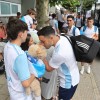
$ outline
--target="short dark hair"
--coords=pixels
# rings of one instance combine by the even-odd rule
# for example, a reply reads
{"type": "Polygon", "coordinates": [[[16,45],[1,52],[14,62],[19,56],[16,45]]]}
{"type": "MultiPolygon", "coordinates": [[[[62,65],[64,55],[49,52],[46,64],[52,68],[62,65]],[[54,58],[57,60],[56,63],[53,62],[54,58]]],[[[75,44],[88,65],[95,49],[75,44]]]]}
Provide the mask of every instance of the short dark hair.
{"type": "Polygon", "coordinates": [[[17,12],[17,16],[20,16],[22,14],[19,12],[17,12]]]}
{"type": "Polygon", "coordinates": [[[94,20],[93,17],[88,17],[87,20],[94,20]]]}
{"type": "Polygon", "coordinates": [[[56,14],[54,12],[52,15],[53,20],[55,17],[56,19],[56,14]]]}
{"type": "Polygon", "coordinates": [[[73,18],[71,19],[74,20],[74,16],[70,15],[69,16],[68,14],[67,19],[69,18],[73,18]]]}
{"type": "Polygon", "coordinates": [[[52,34],[55,35],[55,31],[51,26],[47,26],[45,27],[44,27],[40,30],[37,32],[38,36],[42,36],[40,35],[44,36],[48,36],[52,34]]]}
{"type": "Polygon", "coordinates": [[[21,46],[22,50],[27,51],[29,47],[29,43],[31,36],[30,34],[27,34],[27,37],[25,42],[21,44],[21,46]]]}
{"type": "Polygon", "coordinates": [[[10,21],[7,23],[7,35],[9,39],[14,40],[17,38],[19,32],[23,32],[29,29],[28,28],[28,27],[26,23],[18,19],[14,19],[10,21]]]}

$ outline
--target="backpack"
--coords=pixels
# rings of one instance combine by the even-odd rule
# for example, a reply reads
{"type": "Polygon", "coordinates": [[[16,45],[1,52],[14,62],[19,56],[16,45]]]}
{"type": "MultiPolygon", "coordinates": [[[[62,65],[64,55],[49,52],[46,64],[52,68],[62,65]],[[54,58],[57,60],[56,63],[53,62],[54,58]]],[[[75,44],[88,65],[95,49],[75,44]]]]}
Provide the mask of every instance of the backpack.
{"type": "MultiPolygon", "coordinates": [[[[97,26],[94,26],[94,32],[98,31],[97,30],[97,26]]],[[[87,26],[83,26],[83,32],[86,30],[87,26]]]]}
{"type": "MultiPolygon", "coordinates": [[[[85,30],[86,30],[87,26],[83,26],[83,30],[84,31],[80,30],[80,35],[83,35],[85,30]]],[[[74,27],[72,32],[73,34],[74,37],[75,35],[75,33],[76,27],[74,27]]],[[[97,26],[94,26],[94,32],[98,31],[97,30],[97,26]]]]}
{"type": "Polygon", "coordinates": [[[97,41],[91,38],[89,38],[83,35],[79,35],[77,36],[73,36],[69,38],[68,36],[65,36],[71,44],[73,48],[74,53],[76,58],[76,61],[84,62],[91,63],[96,56],[98,52],[100,49],[100,43],[97,41]]]}
{"type": "MultiPolygon", "coordinates": [[[[72,32],[73,34],[74,37],[75,35],[75,31],[77,27],[74,27],[72,32]]],[[[84,32],[80,30],[80,35],[83,35],[84,33],[84,32]]]]}

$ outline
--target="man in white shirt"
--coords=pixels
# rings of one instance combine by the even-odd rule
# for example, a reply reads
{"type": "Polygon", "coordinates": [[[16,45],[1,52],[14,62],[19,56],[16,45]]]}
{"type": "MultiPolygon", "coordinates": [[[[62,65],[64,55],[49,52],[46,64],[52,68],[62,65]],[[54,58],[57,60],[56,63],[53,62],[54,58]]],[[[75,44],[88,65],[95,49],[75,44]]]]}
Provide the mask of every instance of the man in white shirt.
{"type": "Polygon", "coordinates": [[[71,36],[75,36],[80,35],[80,32],[78,28],[76,27],[75,27],[74,23],[75,25],[74,20],[74,16],[70,15],[67,17],[68,30],[67,35],[71,36]]]}
{"type": "Polygon", "coordinates": [[[82,26],[82,19],[80,15],[81,14],[78,14],[75,21],[76,27],[80,30],[82,26]]]}
{"type": "Polygon", "coordinates": [[[26,24],[23,21],[15,19],[16,20],[9,21],[7,25],[7,36],[8,36],[10,40],[6,45],[4,49],[4,60],[6,73],[7,77],[7,81],[8,89],[10,96],[10,100],[33,100],[33,98],[32,94],[28,95],[26,95],[25,90],[25,88],[29,87],[32,82],[33,81],[35,77],[34,75],[30,73],[27,57],[25,52],[21,49],[20,44],[21,46],[21,43],[25,42],[27,36],[27,32],[28,28],[26,24]]]}
{"type": "Polygon", "coordinates": [[[71,44],[69,42],[66,37],[55,35],[55,33],[54,29],[50,26],[45,26],[47,27],[42,28],[38,33],[39,38],[41,42],[41,44],[43,44],[47,49],[51,47],[52,46],[54,46],[54,51],[52,56],[49,62],[48,63],[46,59],[44,59],[44,62],[46,66],[46,70],[49,71],[54,71],[52,70],[57,69],[60,82],[59,93],[59,100],[70,100],[73,96],[76,90],[77,86],[79,82],[79,72],[75,57],[71,44]]]}
{"type": "MultiPolygon", "coordinates": [[[[81,29],[83,32],[84,30],[84,35],[90,38],[92,38],[96,40],[98,40],[98,33],[99,35],[97,26],[95,26],[93,25],[94,21],[92,17],[89,17],[87,20],[87,26],[83,26],[81,29]]],[[[88,63],[90,64],[87,64],[87,72],[89,75],[90,71],[90,67],[92,63],[88,63]]],[[[84,72],[84,63],[82,62],[81,64],[82,68],[80,72],[82,75],[84,72]]]]}

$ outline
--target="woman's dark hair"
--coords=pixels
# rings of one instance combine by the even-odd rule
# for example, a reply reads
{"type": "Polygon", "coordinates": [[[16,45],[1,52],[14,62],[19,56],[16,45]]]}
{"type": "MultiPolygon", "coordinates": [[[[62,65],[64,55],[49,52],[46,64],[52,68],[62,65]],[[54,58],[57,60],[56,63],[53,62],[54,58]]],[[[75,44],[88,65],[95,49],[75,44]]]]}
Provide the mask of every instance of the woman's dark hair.
{"type": "Polygon", "coordinates": [[[28,28],[28,27],[26,23],[18,19],[14,19],[10,21],[9,21],[7,25],[7,35],[10,40],[15,40],[17,37],[19,33],[19,32],[23,32],[29,29],[28,28]]]}
{"type": "Polygon", "coordinates": [[[21,46],[22,50],[27,51],[29,47],[29,43],[31,36],[30,34],[27,34],[27,37],[25,42],[21,44],[21,46]]]}
{"type": "Polygon", "coordinates": [[[17,19],[13,16],[10,16],[8,20],[9,23],[11,20],[17,19]]]}

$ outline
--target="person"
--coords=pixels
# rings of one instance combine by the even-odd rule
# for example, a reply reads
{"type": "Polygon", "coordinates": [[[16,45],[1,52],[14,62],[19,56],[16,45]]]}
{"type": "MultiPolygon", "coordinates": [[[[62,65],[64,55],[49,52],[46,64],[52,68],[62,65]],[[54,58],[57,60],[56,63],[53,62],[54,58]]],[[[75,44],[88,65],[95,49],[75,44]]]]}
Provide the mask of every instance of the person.
{"type": "Polygon", "coordinates": [[[77,86],[79,82],[79,72],[75,57],[72,47],[68,40],[65,38],[67,37],[56,35],[54,30],[51,26],[47,26],[43,28],[38,32],[38,35],[41,42],[41,44],[43,44],[47,49],[51,47],[52,46],[54,46],[54,49],[53,54],[49,62],[45,59],[43,60],[46,66],[46,70],[49,71],[49,72],[55,70],[53,69],[57,69],[58,73],[59,81],[60,81],[59,94],[58,92],[59,96],[59,100],[70,100],[73,96],[76,90],[77,86]]]}
{"type": "Polygon", "coordinates": [[[1,21],[0,26],[0,39],[6,39],[7,38],[6,31],[6,27],[5,26],[1,21]]]}
{"type": "Polygon", "coordinates": [[[57,13],[58,25],[59,30],[61,31],[62,29],[62,27],[64,23],[64,11],[62,10],[58,10],[57,13]]]}
{"type": "Polygon", "coordinates": [[[75,28],[74,17],[75,16],[69,15],[67,18],[68,30],[67,35],[71,36],[75,36],[80,35],[80,32],[78,28],[76,26],[75,28]]]}
{"type": "Polygon", "coordinates": [[[2,41],[0,41],[0,76],[2,73],[3,75],[5,71],[4,60],[3,55],[4,47],[6,43],[2,41]]]}
{"type": "Polygon", "coordinates": [[[16,18],[19,19],[21,18],[21,13],[19,12],[17,12],[17,14],[16,18]]]}
{"type": "MultiPolygon", "coordinates": [[[[89,17],[87,20],[87,26],[84,26],[80,29],[85,32],[84,33],[83,35],[88,36],[86,37],[92,38],[96,40],[98,40],[98,33],[99,35],[97,26],[95,26],[93,25],[94,21],[92,17],[89,17]],[[85,29],[84,30],[84,28],[85,28],[85,29]]],[[[90,68],[92,64],[93,63],[88,63],[86,64],[87,68],[87,73],[90,74],[91,68],[90,68]]],[[[81,64],[82,67],[80,73],[83,74],[84,73],[84,69],[85,63],[83,61],[81,64]]]]}
{"type": "Polygon", "coordinates": [[[79,13],[76,18],[75,23],[76,27],[80,30],[82,26],[82,19],[80,15],[80,13],[79,13]]]}
{"type": "MultiPolygon", "coordinates": [[[[42,78],[43,80],[41,82],[41,90],[42,96],[45,100],[54,99],[55,100],[56,99],[57,100],[57,96],[58,92],[57,94],[58,84],[58,76],[56,68],[55,70],[54,70],[51,72],[46,71],[46,72],[42,78]]],[[[53,46],[48,49],[47,50],[47,58],[46,56],[47,61],[50,61],[51,58],[53,53],[54,47],[53,46]]]]}
{"type": "Polygon", "coordinates": [[[34,43],[33,39],[30,34],[27,34],[27,36],[26,41],[21,44],[21,46],[22,50],[27,51],[30,45],[31,47],[32,43],[33,45],[34,43]]]}
{"type": "Polygon", "coordinates": [[[37,21],[34,20],[34,22],[32,28],[33,30],[28,33],[31,34],[32,39],[33,37],[34,43],[36,43],[36,44],[40,42],[38,37],[37,32],[38,32],[36,28],[37,28],[37,21]]]}
{"type": "Polygon", "coordinates": [[[27,10],[27,15],[22,17],[21,20],[25,22],[26,23],[28,27],[28,30],[29,32],[34,30],[33,29],[32,27],[34,27],[33,20],[34,19],[35,19],[36,12],[32,9],[31,8],[27,10]]]}
{"type": "Polygon", "coordinates": [[[9,41],[5,46],[4,51],[4,60],[6,73],[7,77],[7,81],[8,89],[10,96],[10,100],[33,100],[33,96],[30,94],[31,95],[26,95],[25,90],[25,89],[27,86],[28,88],[34,79],[36,77],[32,74],[31,74],[29,69],[27,57],[25,52],[21,49],[20,44],[21,46],[21,43],[25,42],[27,35],[28,28],[26,23],[20,20],[16,19],[9,21],[7,25],[7,34],[9,41]]]}
{"type": "Polygon", "coordinates": [[[50,24],[55,30],[56,34],[59,34],[58,23],[57,18],[55,13],[52,14],[52,19],[50,20],[50,24]]]}

